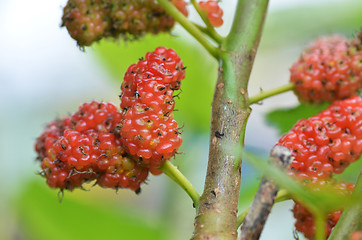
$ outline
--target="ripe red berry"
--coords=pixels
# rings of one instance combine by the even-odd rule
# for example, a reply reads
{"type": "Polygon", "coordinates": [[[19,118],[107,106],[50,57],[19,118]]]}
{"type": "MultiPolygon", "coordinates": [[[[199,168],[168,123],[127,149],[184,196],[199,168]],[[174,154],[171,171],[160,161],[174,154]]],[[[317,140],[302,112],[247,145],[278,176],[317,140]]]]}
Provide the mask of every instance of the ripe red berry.
{"type": "Polygon", "coordinates": [[[223,11],[218,4],[218,1],[213,0],[210,0],[206,1],[200,1],[199,4],[200,8],[206,12],[210,23],[216,27],[220,27],[223,23],[223,18],[222,20],[223,12],[223,11]]]}
{"type": "Polygon", "coordinates": [[[48,185],[53,188],[73,190],[74,188],[81,187],[83,183],[97,179],[97,184],[103,187],[120,188],[129,188],[136,191],[140,188],[140,184],[144,182],[148,175],[148,169],[139,166],[132,160],[128,157],[121,145],[121,139],[119,134],[118,127],[121,121],[121,113],[113,103],[92,102],[82,104],[77,111],[70,116],[53,122],[47,126],[44,132],[37,140],[35,147],[38,154],[38,158],[41,162],[42,174],[47,180],[48,185]]]}
{"type": "Polygon", "coordinates": [[[63,134],[64,130],[70,128],[71,124],[70,117],[65,117],[67,118],[59,119],[53,121],[47,125],[43,132],[37,139],[35,145],[35,150],[38,154],[38,160],[40,160],[46,157],[47,153],[52,147],[59,137],[63,134]]]}
{"type": "MultiPolygon", "coordinates": [[[[295,203],[293,210],[294,217],[296,220],[295,224],[295,228],[305,236],[305,238],[310,239],[314,239],[315,228],[313,215],[302,205],[298,203],[295,203]]],[[[328,237],[339,219],[342,212],[343,211],[335,211],[335,212],[328,214],[326,228],[326,234],[328,237]]]]}
{"type": "Polygon", "coordinates": [[[356,91],[362,87],[362,51],[360,50],[362,46],[362,36],[351,41],[340,35],[333,35],[333,36],[318,38],[306,48],[297,62],[293,64],[290,70],[291,74],[290,81],[296,84],[295,92],[301,101],[306,102],[312,102],[333,101],[337,99],[343,99],[353,95],[356,91]]]}
{"type": "MultiPolygon", "coordinates": [[[[304,234],[307,239],[314,239],[315,230],[314,219],[313,215],[308,211],[308,209],[301,204],[296,201],[293,209],[293,213],[295,220],[296,218],[295,226],[298,231],[304,234]]],[[[310,186],[314,190],[320,191],[324,186],[322,185],[328,185],[336,190],[338,195],[340,194],[346,197],[350,196],[353,190],[354,186],[353,184],[342,183],[326,182],[315,182],[310,186]]],[[[334,227],[337,223],[342,213],[342,210],[338,210],[328,214],[326,224],[326,236],[329,236],[334,227]]]]}
{"type": "Polygon", "coordinates": [[[82,132],[90,129],[94,129],[101,132],[113,132],[121,120],[121,113],[113,103],[106,103],[94,101],[88,103],[83,103],[79,108],[77,112],[73,113],[71,117],[71,121],[73,124],[73,128],[78,131],[82,132]]]}
{"type": "Polygon", "coordinates": [[[188,15],[188,11],[186,7],[187,6],[187,2],[186,2],[183,0],[171,0],[171,3],[176,6],[177,9],[182,13],[183,13],[183,15],[187,17],[188,15]]]}
{"type": "Polygon", "coordinates": [[[130,66],[125,74],[121,88],[122,92],[121,97],[121,107],[123,110],[123,119],[121,124],[120,133],[122,137],[122,143],[125,147],[126,151],[136,159],[138,163],[149,168],[152,173],[160,173],[156,169],[162,165],[164,161],[174,155],[182,142],[176,121],[173,118],[172,112],[174,107],[173,91],[180,88],[180,82],[184,79],[185,73],[182,61],[174,50],[160,47],[151,52],[147,53],[144,58],[137,63],[130,66]]]}
{"type": "Polygon", "coordinates": [[[359,159],[362,149],[362,98],[356,95],[348,99],[337,101],[322,112],[308,119],[299,120],[289,132],[281,137],[278,144],[289,148],[292,152],[293,160],[289,174],[305,178],[326,178],[330,177],[332,173],[341,173],[350,163],[359,159]]]}
{"type": "Polygon", "coordinates": [[[357,232],[353,232],[351,235],[349,240],[362,240],[362,231],[355,231],[357,232]]]}

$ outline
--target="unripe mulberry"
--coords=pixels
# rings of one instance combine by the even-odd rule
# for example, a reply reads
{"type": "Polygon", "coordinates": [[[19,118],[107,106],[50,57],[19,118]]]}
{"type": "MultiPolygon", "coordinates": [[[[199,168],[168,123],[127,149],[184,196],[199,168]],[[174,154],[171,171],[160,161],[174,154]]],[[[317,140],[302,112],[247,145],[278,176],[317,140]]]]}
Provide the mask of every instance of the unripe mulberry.
{"type": "Polygon", "coordinates": [[[160,47],[153,52],[150,52],[136,64],[131,65],[125,74],[121,88],[122,92],[121,97],[121,107],[123,110],[123,119],[121,124],[120,133],[122,137],[122,142],[125,147],[126,151],[136,159],[138,163],[149,168],[152,173],[157,173],[153,171],[162,165],[164,161],[174,155],[182,142],[176,121],[173,118],[174,102],[173,91],[179,89],[181,80],[183,80],[185,75],[183,64],[179,57],[174,50],[160,47]]]}
{"type": "Polygon", "coordinates": [[[218,3],[218,1],[213,0],[210,0],[206,1],[200,1],[199,4],[200,8],[207,13],[208,18],[211,24],[216,27],[220,27],[223,23],[223,19],[222,18],[223,14],[223,10],[220,7],[218,3]]]}
{"type": "Polygon", "coordinates": [[[151,33],[156,34],[160,32],[168,32],[173,26],[175,22],[164,10],[155,0],[136,0],[122,1],[112,0],[112,9],[110,15],[112,23],[112,36],[117,37],[120,35],[126,37],[130,35],[136,38],[140,37],[146,33],[151,33]]]}
{"type": "Polygon", "coordinates": [[[103,0],[69,0],[63,11],[62,22],[62,26],[65,26],[72,38],[76,40],[79,46],[88,46],[104,37],[110,30],[112,24],[109,17],[109,8],[105,5],[103,0]]]}
{"type": "Polygon", "coordinates": [[[341,173],[350,163],[359,159],[362,149],[362,98],[356,95],[348,99],[337,101],[322,112],[308,119],[300,119],[289,132],[281,137],[278,144],[290,149],[294,158],[290,168],[289,174],[305,178],[326,178],[330,177],[332,173],[341,173]]]}
{"type": "MultiPolygon", "coordinates": [[[[293,210],[293,215],[296,220],[295,224],[295,228],[305,236],[305,238],[312,240],[314,239],[315,229],[314,218],[312,214],[308,210],[308,209],[301,204],[296,201],[293,210]]],[[[337,191],[336,193],[344,196],[345,197],[349,197],[352,193],[354,186],[353,184],[343,183],[319,182],[321,183],[315,183],[309,187],[313,187],[315,192],[315,188],[322,189],[325,184],[337,191]]],[[[328,214],[326,224],[326,233],[327,239],[334,227],[337,223],[343,211],[343,209],[337,210],[328,214]]]]}
{"type": "MultiPolygon", "coordinates": [[[[116,38],[123,38],[126,40],[131,40],[139,38],[147,33],[156,34],[162,32],[169,32],[176,22],[155,0],[69,0],[63,11],[62,26],[65,26],[72,38],[74,38],[79,46],[89,46],[94,42],[98,41],[103,38],[111,37],[116,38]]],[[[172,0],[171,2],[186,16],[188,14],[184,0],[172,0]]]]}
{"type": "Polygon", "coordinates": [[[361,49],[362,45],[362,36],[351,41],[340,35],[334,35],[329,37],[322,37],[317,39],[306,48],[297,62],[293,64],[290,70],[290,81],[296,84],[295,93],[302,102],[311,102],[316,103],[326,101],[332,101],[347,98],[353,95],[356,91],[362,87],[362,53],[361,49]]]}

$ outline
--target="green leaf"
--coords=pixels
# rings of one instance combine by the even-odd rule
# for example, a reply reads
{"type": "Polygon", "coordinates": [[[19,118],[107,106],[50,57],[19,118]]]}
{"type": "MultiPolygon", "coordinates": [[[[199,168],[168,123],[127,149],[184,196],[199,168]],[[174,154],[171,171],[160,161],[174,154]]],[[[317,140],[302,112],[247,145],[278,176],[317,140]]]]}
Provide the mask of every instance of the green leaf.
{"type": "Polygon", "coordinates": [[[251,164],[265,174],[268,178],[272,180],[281,187],[286,189],[293,197],[295,199],[305,204],[310,210],[314,210],[319,212],[328,213],[333,211],[344,207],[350,204],[354,204],[354,202],[342,195],[336,193],[336,191],[326,187],[325,189],[318,189],[318,191],[314,191],[314,189],[309,189],[295,181],[291,178],[285,174],[285,172],[276,167],[272,165],[267,161],[254,154],[249,153],[251,152],[243,151],[243,159],[251,164]]]}
{"type": "Polygon", "coordinates": [[[180,56],[186,68],[186,77],[182,82],[181,87],[182,91],[180,95],[180,100],[176,99],[176,103],[175,108],[180,111],[175,112],[175,117],[178,121],[187,123],[187,127],[192,127],[194,131],[208,131],[209,127],[212,96],[217,77],[217,63],[198,43],[193,40],[187,40],[186,42],[184,37],[177,37],[166,34],[160,34],[158,35],[148,35],[138,41],[128,42],[122,42],[116,43],[112,41],[103,41],[99,44],[95,44],[92,49],[94,54],[100,62],[111,74],[113,82],[120,88],[124,73],[131,64],[137,63],[139,58],[143,57],[147,52],[152,51],[159,46],[164,46],[168,48],[173,48],[180,56]]]}
{"type": "Polygon", "coordinates": [[[328,107],[329,104],[315,105],[304,105],[302,104],[298,106],[291,108],[286,108],[274,110],[267,113],[266,118],[267,122],[278,129],[280,133],[281,134],[282,134],[290,130],[296,123],[299,119],[308,118],[312,116],[317,114],[328,107]]]}
{"type": "Polygon", "coordinates": [[[345,169],[343,173],[339,174],[335,174],[334,176],[337,180],[351,183],[355,183],[357,179],[358,175],[362,168],[362,155],[356,162],[352,163],[345,169]]]}
{"type": "MultiPolygon", "coordinates": [[[[65,240],[76,240],[85,239],[89,240],[110,239],[129,239],[136,240],[153,239],[157,240],[162,239],[166,239],[166,233],[161,222],[153,221],[152,224],[141,214],[125,207],[99,202],[93,202],[89,200],[85,202],[70,197],[65,196],[62,202],[59,203],[56,191],[48,188],[45,183],[37,180],[29,182],[25,187],[24,190],[14,203],[25,234],[31,239],[44,240],[65,240]]],[[[66,196],[71,193],[65,192],[66,196]]]]}

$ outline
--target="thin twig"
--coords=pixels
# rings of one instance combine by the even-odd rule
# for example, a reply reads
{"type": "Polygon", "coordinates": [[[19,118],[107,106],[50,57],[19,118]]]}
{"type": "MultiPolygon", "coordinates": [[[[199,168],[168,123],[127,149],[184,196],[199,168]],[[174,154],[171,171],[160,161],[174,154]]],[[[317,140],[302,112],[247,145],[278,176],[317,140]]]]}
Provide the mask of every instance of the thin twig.
{"type": "Polygon", "coordinates": [[[208,18],[206,13],[202,10],[200,6],[197,2],[196,0],[191,0],[191,2],[206,26],[207,34],[214,40],[218,43],[221,44],[223,41],[223,37],[218,34],[213,26],[210,22],[208,18]]]}
{"type": "Polygon", "coordinates": [[[289,83],[287,84],[282,86],[266,91],[262,91],[258,94],[249,98],[249,104],[252,104],[257,103],[264,99],[289,91],[294,89],[295,88],[295,84],[293,83],[289,83]]]}
{"type": "Polygon", "coordinates": [[[206,39],[201,31],[182,14],[169,0],[157,0],[158,2],[171,17],[173,18],[200,43],[204,46],[204,47],[214,58],[218,59],[219,57],[219,49],[217,48],[213,45],[206,39]]]}
{"type": "Polygon", "coordinates": [[[159,169],[182,188],[189,195],[192,200],[194,204],[195,208],[197,208],[199,204],[199,200],[200,196],[193,186],[188,180],[170,161],[166,161],[163,166],[162,165],[159,169]]]}
{"type": "Polygon", "coordinates": [[[327,214],[326,214],[322,212],[319,212],[314,214],[315,233],[314,238],[316,240],[325,240],[326,238],[326,224],[327,214]]]}
{"type": "MultiPolygon", "coordinates": [[[[240,240],[255,240],[259,239],[259,238],[268,216],[274,203],[274,200],[277,194],[278,190],[278,186],[272,181],[265,177],[263,177],[257,193],[251,206],[249,211],[246,216],[243,224],[241,228],[240,240]]],[[[286,169],[291,163],[291,152],[287,148],[280,146],[275,146],[272,150],[270,154],[269,160],[271,164],[276,166],[281,169],[286,169]]]]}
{"type": "Polygon", "coordinates": [[[208,36],[212,39],[217,43],[221,45],[224,40],[224,36],[223,38],[222,36],[218,34],[219,35],[212,34],[207,27],[202,26],[194,22],[192,22],[199,30],[208,36]]]}

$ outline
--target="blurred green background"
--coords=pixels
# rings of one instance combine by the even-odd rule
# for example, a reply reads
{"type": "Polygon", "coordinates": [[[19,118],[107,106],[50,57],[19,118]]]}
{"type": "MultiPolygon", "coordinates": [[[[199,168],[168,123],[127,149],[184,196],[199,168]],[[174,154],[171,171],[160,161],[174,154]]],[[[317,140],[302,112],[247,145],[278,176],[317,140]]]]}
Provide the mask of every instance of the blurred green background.
{"type": "MultiPolygon", "coordinates": [[[[194,211],[191,201],[184,192],[165,176],[149,177],[149,184],[142,186],[142,194],[138,195],[126,190],[114,191],[86,185],[87,191],[76,190],[72,192],[66,192],[62,202],[58,203],[58,192],[47,187],[43,178],[36,175],[39,168],[33,149],[34,141],[47,123],[55,118],[75,111],[81,102],[96,100],[111,101],[119,105],[118,96],[123,75],[128,66],[135,62],[147,52],[161,45],[173,48],[178,52],[187,67],[186,78],[182,83],[181,99],[176,101],[175,116],[180,125],[184,124],[182,154],[172,160],[190,180],[198,191],[202,192],[207,163],[210,111],[213,92],[217,74],[217,63],[178,25],[170,35],[147,36],[138,42],[104,41],[81,53],[64,28],[59,27],[64,1],[32,0],[0,0],[0,96],[1,104],[0,133],[0,240],[48,240],[67,239],[90,240],[103,238],[108,239],[130,239],[134,240],[149,239],[189,239],[193,230],[194,211]]],[[[302,49],[311,39],[324,34],[341,33],[350,37],[362,27],[362,0],[304,1],[271,0],[263,36],[252,74],[249,90],[250,95],[287,83],[290,64],[297,59],[302,49]]],[[[280,136],[300,117],[306,117],[319,110],[299,105],[292,92],[268,99],[261,105],[255,105],[247,127],[246,145],[248,149],[265,156],[280,136]]],[[[293,204],[289,201],[275,205],[261,239],[292,239],[293,221],[290,210],[293,204]]],[[[243,163],[240,210],[247,206],[256,190],[261,173],[243,163]]],[[[222,1],[225,23],[219,30],[224,36],[230,27],[235,1],[222,1]]],[[[360,160],[340,178],[352,182],[361,166],[360,160]]],[[[198,22],[195,12],[191,11],[190,18],[198,22]]]]}

